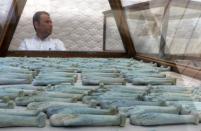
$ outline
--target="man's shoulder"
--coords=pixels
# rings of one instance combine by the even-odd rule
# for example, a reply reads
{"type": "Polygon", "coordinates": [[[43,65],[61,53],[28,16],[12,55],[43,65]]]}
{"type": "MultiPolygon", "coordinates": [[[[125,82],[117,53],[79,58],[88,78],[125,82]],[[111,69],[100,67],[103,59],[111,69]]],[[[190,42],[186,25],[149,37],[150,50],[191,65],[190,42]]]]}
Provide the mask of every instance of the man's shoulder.
{"type": "Polygon", "coordinates": [[[60,41],[63,42],[59,39],[55,38],[50,38],[51,41],[60,41]]]}
{"type": "Polygon", "coordinates": [[[51,39],[51,40],[56,46],[56,50],[58,50],[62,51],[66,50],[66,49],[63,42],[59,39],[51,39]]]}
{"type": "Polygon", "coordinates": [[[29,47],[33,45],[33,38],[25,38],[23,41],[22,40],[18,49],[21,50],[29,50],[29,47]]]}
{"type": "Polygon", "coordinates": [[[26,38],[22,41],[25,41],[26,42],[35,40],[35,38],[33,37],[31,38],[26,38]]]}
{"type": "Polygon", "coordinates": [[[53,38],[49,39],[55,43],[62,44],[64,43],[59,39],[53,38]]]}

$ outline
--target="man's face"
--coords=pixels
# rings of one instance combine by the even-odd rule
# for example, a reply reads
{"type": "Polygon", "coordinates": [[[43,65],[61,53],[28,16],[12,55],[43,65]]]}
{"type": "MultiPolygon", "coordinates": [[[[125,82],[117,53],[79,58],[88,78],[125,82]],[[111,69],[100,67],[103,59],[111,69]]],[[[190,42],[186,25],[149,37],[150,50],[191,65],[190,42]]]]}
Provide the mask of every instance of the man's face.
{"type": "Polygon", "coordinates": [[[42,34],[45,38],[49,36],[52,32],[52,29],[53,27],[51,18],[46,14],[42,14],[40,17],[40,22],[36,22],[35,26],[37,31],[37,33],[38,33],[42,34]]]}

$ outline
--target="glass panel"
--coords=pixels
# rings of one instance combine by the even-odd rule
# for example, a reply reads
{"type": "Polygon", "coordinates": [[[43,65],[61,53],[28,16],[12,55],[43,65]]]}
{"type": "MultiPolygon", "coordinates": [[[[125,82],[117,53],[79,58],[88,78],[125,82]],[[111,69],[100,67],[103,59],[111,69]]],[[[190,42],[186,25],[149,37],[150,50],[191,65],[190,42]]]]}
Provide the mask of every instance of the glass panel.
{"type": "Polygon", "coordinates": [[[3,32],[3,28],[4,30],[5,25],[8,15],[12,2],[12,0],[0,0],[0,39],[3,32]]]}
{"type": "MultiPolygon", "coordinates": [[[[188,8],[189,5],[187,5],[187,8],[173,7],[171,7],[169,25],[167,35],[167,44],[165,52],[171,59],[177,63],[183,64],[195,67],[201,69],[201,60],[197,60],[201,57],[201,19],[200,21],[201,14],[201,10],[197,10],[191,9],[188,8]]],[[[201,8],[201,4],[200,2],[200,6],[201,8]]]]}
{"type": "Polygon", "coordinates": [[[160,34],[160,29],[162,14],[161,12],[163,12],[163,8],[153,8],[151,9],[139,11],[126,10],[126,14],[127,20],[131,35],[132,38],[137,52],[140,53],[144,53],[157,56],[159,52],[160,34]]]}
{"type": "Polygon", "coordinates": [[[104,16],[102,12],[110,9],[108,0],[95,0],[97,1],[91,0],[44,0],[40,1],[32,0],[27,0],[27,2],[20,20],[16,31],[10,46],[9,50],[17,50],[23,40],[27,38],[31,38],[36,35],[32,23],[32,18],[33,14],[37,11],[44,10],[49,12],[53,22],[53,33],[51,38],[55,38],[59,39],[63,42],[65,46],[67,51],[103,51],[103,30],[104,16]]]}
{"type": "Polygon", "coordinates": [[[108,51],[120,51],[125,52],[125,51],[120,35],[117,27],[116,22],[113,15],[107,15],[106,18],[106,31],[105,46],[105,50],[108,51]]]}
{"type": "Polygon", "coordinates": [[[122,4],[124,7],[129,5],[133,5],[134,4],[143,2],[147,1],[151,1],[149,0],[121,0],[122,4]]]}
{"type": "MultiPolygon", "coordinates": [[[[174,62],[191,66],[196,68],[201,69],[201,37],[201,19],[200,21],[201,13],[201,1],[196,0],[192,1],[186,1],[186,3],[178,3],[181,1],[173,1],[170,5],[169,16],[168,21],[164,21],[164,23],[168,23],[167,31],[162,32],[168,35],[162,37],[166,39],[165,52],[164,50],[165,55],[163,59],[174,61],[174,62]],[[196,1],[198,3],[192,3],[196,1]]],[[[132,5],[136,3],[136,1],[128,0],[121,0],[124,6],[130,32],[137,52],[158,57],[159,57],[159,51],[161,35],[162,29],[165,29],[165,24],[162,24],[162,19],[164,12],[164,6],[156,7],[151,1],[150,4],[149,9],[144,9],[140,10],[140,7],[135,10],[136,11],[132,10],[132,5]]]]}

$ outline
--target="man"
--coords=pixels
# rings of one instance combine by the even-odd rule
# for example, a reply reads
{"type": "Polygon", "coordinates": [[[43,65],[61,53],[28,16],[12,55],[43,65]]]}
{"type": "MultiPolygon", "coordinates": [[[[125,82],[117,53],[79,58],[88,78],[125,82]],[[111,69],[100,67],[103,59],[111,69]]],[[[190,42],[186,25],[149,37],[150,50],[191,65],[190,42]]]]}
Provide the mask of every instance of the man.
{"type": "Polygon", "coordinates": [[[49,51],[54,50],[58,50],[62,51],[65,50],[65,46],[64,46],[63,42],[58,39],[53,39],[48,37],[50,34],[51,36],[53,26],[52,21],[50,17],[49,13],[48,13],[44,11],[39,11],[35,13],[33,17],[33,25],[36,32],[36,34],[33,38],[29,39],[25,39],[21,44],[19,48],[19,50],[44,50],[49,51]]]}

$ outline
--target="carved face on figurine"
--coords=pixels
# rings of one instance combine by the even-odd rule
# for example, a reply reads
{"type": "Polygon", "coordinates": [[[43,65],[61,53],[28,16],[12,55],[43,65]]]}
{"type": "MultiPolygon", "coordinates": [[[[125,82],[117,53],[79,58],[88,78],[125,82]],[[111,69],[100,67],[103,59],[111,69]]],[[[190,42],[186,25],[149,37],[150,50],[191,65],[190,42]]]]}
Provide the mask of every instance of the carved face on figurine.
{"type": "Polygon", "coordinates": [[[40,18],[39,22],[35,21],[37,22],[34,22],[35,27],[38,37],[42,38],[40,39],[44,39],[46,38],[50,35],[51,35],[53,27],[52,22],[52,21],[49,15],[45,14],[41,14],[40,17],[40,18]]]}

